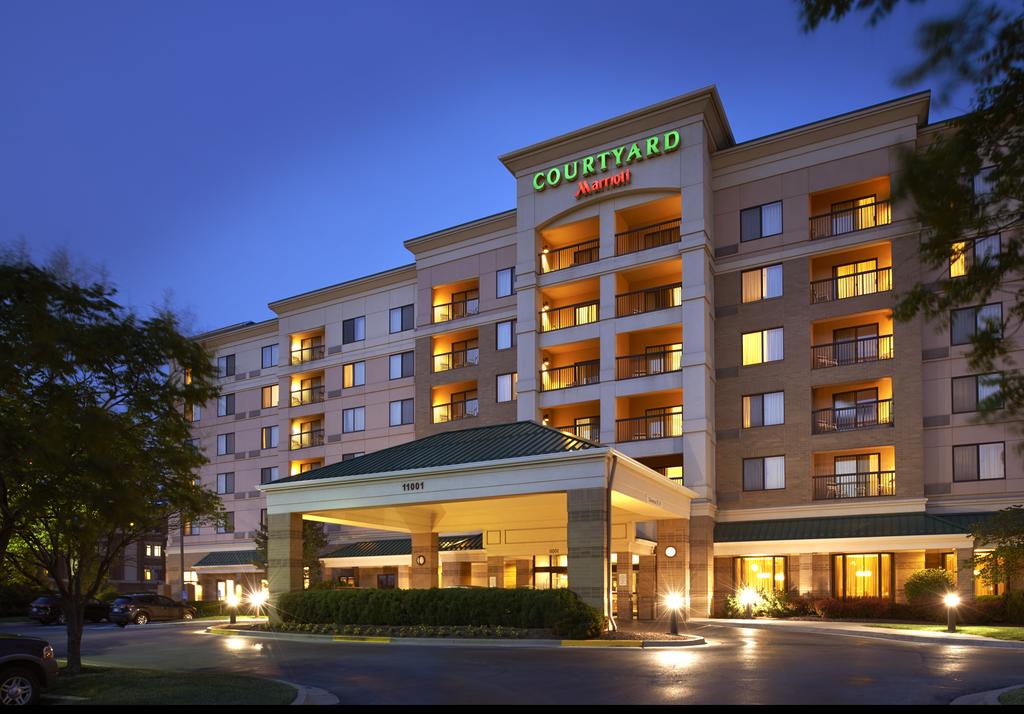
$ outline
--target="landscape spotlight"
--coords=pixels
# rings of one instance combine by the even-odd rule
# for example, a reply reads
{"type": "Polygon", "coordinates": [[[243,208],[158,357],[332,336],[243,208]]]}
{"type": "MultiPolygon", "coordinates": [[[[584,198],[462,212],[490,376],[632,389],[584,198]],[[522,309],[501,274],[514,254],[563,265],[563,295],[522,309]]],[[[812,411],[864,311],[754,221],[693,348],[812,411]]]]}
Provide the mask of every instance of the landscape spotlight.
{"type": "Polygon", "coordinates": [[[738,594],[738,602],[745,611],[745,617],[752,620],[753,614],[753,607],[760,601],[761,597],[758,591],[751,587],[743,587],[738,594]]]}
{"type": "Polygon", "coordinates": [[[960,598],[956,593],[948,592],[944,597],[944,603],[947,608],[947,632],[956,633],[956,609],[960,603],[960,598]]]}
{"type": "Polygon", "coordinates": [[[682,608],[684,603],[684,598],[679,592],[671,592],[666,595],[664,599],[664,605],[670,612],[670,634],[675,635],[679,635],[677,617],[679,612],[682,608]]]}
{"type": "Polygon", "coordinates": [[[239,599],[236,593],[229,593],[226,598],[226,603],[229,610],[229,615],[230,617],[229,624],[235,624],[236,622],[237,609],[239,604],[239,599]]]}
{"type": "Polygon", "coordinates": [[[249,592],[248,599],[249,603],[258,615],[269,599],[269,594],[265,589],[260,589],[249,592]]]}

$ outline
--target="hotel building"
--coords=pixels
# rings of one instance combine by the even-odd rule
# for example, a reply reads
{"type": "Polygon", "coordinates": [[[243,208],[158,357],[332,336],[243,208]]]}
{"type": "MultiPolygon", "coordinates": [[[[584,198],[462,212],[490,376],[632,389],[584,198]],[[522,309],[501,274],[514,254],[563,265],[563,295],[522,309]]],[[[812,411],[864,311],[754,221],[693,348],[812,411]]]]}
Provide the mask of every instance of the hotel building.
{"type": "MultiPolygon", "coordinates": [[[[328,578],[359,587],[567,587],[621,619],[656,617],[661,593],[683,591],[695,616],[722,612],[726,596],[745,585],[817,596],[902,598],[906,576],[923,567],[947,567],[965,598],[989,591],[971,569],[971,523],[1024,497],[1018,430],[1009,418],[978,422],[977,403],[991,391],[984,375],[972,374],[965,357],[973,331],[1007,314],[1014,287],[952,315],[949,326],[892,317],[897,293],[941,277],[920,264],[913,206],[890,199],[902,149],[920,149],[949,127],[928,122],[929,94],[916,94],[745,142],[735,143],[717,90],[711,86],[499,157],[516,180],[514,209],[405,241],[412,263],[270,303],[274,319],[228,327],[201,336],[220,367],[222,397],[194,412],[195,437],[209,457],[201,482],[223,494],[228,527],[185,526],[185,577],[209,600],[247,582],[268,580],[272,593],[302,587],[301,519],[327,522],[332,545],[321,558],[328,578]],[[264,519],[270,525],[269,574],[253,566],[253,536],[264,519]]],[[[941,269],[955,276],[1001,248],[999,235],[970,242],[941,269]]],[[[178,583],[180,536],[171,528],[167,582],[178,583]]]]}

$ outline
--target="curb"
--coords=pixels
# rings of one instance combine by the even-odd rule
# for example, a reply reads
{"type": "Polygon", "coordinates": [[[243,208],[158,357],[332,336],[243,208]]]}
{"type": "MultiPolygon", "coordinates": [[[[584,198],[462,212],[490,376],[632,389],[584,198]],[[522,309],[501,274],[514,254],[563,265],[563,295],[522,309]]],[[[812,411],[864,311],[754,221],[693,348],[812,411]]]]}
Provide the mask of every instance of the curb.
{"type": "Polygon", "coordinates": [[[274,681],[292,687],[296,690],[296,695],[290,705],[336,705],[340,703],[339,697],[328,691],[320,688],[306,686],[284,680],[274,679],[268,681],[274,681]]]}
{"type": "Polygon", "coordinates": [[[965,695],[957,698],[950,702],[950,705],[1002,705],[999,701],[999,696],[1006,692],[1022,688],[1024,684],[1019,684],[999,689],[965,695]]]}

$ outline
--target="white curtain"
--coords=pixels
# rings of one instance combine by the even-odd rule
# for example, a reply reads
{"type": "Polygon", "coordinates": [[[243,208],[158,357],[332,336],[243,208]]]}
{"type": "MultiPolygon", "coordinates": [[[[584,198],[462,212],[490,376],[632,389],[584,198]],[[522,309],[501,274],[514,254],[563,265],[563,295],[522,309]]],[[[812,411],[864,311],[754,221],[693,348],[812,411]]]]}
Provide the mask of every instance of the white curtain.
{"type": "Polygon", "coordinates": [[[765,297],[769,298],[782,296],[783,292],[782,277],[782,265],[775,265],[764,269],[765,277],[765,297]]]}
{"type": "Polygon", "coordinates": [[[977,380],[977,396],[979,402],[991,396],[999,393],[999,385],[1000,373],[992,373],[984,375],[978,375],[977,380]]]}
{"type": "Polygon", "coordinates": [[[999,479],[1003,478],[1005,473],[1004,464],[1004,445],[1001,443],[993,443],[991,444],[982,444],[978,446],[979,474],[979,479],[999,479]]]}
{"type": "Polygon", "coordinates": [[[764,459],[764,477],[765,489],[780,489],[785,487],[784,461],[784,457],[779,456],[777,457],[768,457],[764,459]]]}
{"type": "Polygon", "coordinates": [[[976,324],[979,331],[987,329],[991,322],[997,329],[997,334],[1001,331],[1002,313],[1002,307],[1001,303],[997,303],[983,306],[977,312],[977,320],[976,324]]]}
{"type": "Polygon", "coordinates": [[[765,337],[764,350],[764,362],[779,360],[783,360],[783,328],[774,328],[764,332],[765,337]]]}
{"type": "Polygon", "coordinates": [[[784,392],[775,392],[763,394],[764,422],[765,425],[776,425],[784,423],[784,392]]]}
{"type": "Polygon", "coordinates": [[[761,236],[771,236],[782,232],[782,202],[775,202],[762,206],[761,224],[761,236]]]}

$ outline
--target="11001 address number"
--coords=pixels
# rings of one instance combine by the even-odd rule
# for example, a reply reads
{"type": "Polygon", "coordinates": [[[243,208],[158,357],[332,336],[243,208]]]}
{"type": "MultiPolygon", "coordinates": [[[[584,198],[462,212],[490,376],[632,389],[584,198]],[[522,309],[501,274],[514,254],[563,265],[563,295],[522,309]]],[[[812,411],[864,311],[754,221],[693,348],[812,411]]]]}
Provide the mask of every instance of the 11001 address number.
{"type": "Polygon", "coordinates": [[[407,482],[402,484],[402,491],[417,491],[425,489],[425,482],[421,481],[416,482],[407,482]]]}

